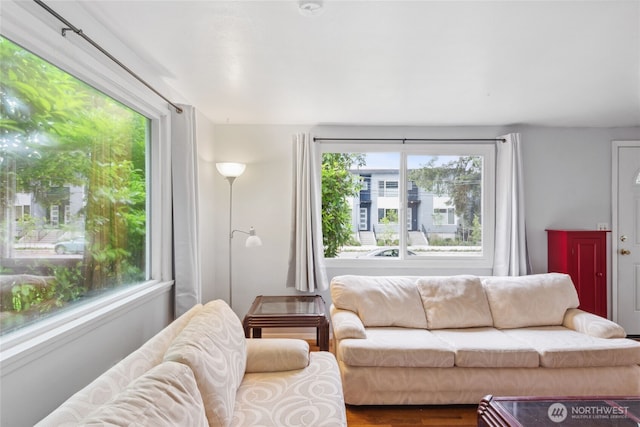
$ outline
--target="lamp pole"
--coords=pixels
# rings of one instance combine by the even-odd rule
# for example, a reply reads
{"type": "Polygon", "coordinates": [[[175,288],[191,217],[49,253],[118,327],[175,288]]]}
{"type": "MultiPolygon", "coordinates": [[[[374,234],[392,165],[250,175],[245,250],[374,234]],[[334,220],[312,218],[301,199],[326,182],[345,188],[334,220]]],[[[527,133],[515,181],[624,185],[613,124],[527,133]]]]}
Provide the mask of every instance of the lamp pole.
{"type": "Polygon", "coordinates": [[[259,246],[262,244],[260,238],[255,234],[255,230],[252,226],[248,232],[240,230],[234,230],[232,225],[233,211],[233,184],[236,178],[244,172],[246,165],[242,163],[225,162],[215,163],[218,171],[229,183],[229,227],[228,244],[229,290],[229,298],[228,303],[231,308],[233,308],[232,299],[233,301],[233,279],[232,244],[232,240],[235,231],[249,235],[246,244],[247,247],[259,246]]]}
{"type": "Polygon", "coordinates": [[[229,306],[233,309],[232,296],[232,242],[233,236],[232,219],[233,187],[233,183],[236,177],[232,176],[225,177],[229,183],[229,229],[228,244],[229,276],[229,306]]]}

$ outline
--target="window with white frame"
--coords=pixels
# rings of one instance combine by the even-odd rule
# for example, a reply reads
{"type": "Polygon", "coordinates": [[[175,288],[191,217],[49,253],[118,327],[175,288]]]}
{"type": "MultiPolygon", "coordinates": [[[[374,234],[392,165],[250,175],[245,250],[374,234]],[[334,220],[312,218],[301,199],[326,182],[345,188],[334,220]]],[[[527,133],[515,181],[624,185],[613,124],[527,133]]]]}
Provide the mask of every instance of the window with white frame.
{"type": "Polygon", "coordinates": [[[147,230],[149,214],[147,165],[150,158],[150,119],[5,38],[0,36],[1,92],[0,169],[2,173],[0,222],[2,239],[0,248],[2,289],[0,304],[0,332],[5,334],[46,319],[69,308],[100,297],[114,290],[143,283],[149,279],[147,230]],[[10,204],[21,203],[19,210],[10,204]]]}
{"type": "Polygon", "coordinates": [[[378,195],[381,197],[398,197],[398,180],[382,180],[378,182],[378,195]]]}
{"type": "MultiPolygon", "coordinates": [[[[397,251],[386,251],[384,259],[389,259],[389,253],[397,254],[396,260],[452,259],[462,263],[466,261],[489,266],[493,251],[494,212],[493,213],[495,149],[493,144],[426,143],[399,145],[365,145],[358,143],[322,143],[323,173],[326,169],[325,159],[339,155],[353,158],[354,162],[344,168],[346,188],[343,195],[359,218],[345,218],[345,227],[359,227],[361,242],[346,239],[337,253],[325,253],[325,259],[375,259],[376,254],[383,253],[380,247],[397,247],[397,251]],[[365,192],[360,184],[366,178],[375,184],[376,192],[365,192]],[[363,233],[364,217],[372,219],[367,233],[363,233]],[[406,224],[406,230],[402,230],[400,224],[406,224]]],[[[332,238],[332,230],[323,229],[323,239],[332,238]]],[[[323,196],[332,192],[326,187],[323,175],[323,196]]],[[[327,214],[323,199],[323,216],[327,214]]],[[[331,177],[340,175],[333,170],[331,177]]],[[[340,217],[333,212],[334,219],[340,217]]]]}

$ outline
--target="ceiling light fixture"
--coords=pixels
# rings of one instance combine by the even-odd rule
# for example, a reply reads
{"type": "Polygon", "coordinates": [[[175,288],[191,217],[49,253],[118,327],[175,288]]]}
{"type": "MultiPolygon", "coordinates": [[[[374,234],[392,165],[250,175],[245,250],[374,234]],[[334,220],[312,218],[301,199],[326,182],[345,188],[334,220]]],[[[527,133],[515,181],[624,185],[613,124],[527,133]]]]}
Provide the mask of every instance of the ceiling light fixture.
{"type": "Polygon", "coordinates": [[[323,0],[299,0],[299,9],[300,13],[304,16],[316,16],[321,14],[323,10],[323,0]]]}

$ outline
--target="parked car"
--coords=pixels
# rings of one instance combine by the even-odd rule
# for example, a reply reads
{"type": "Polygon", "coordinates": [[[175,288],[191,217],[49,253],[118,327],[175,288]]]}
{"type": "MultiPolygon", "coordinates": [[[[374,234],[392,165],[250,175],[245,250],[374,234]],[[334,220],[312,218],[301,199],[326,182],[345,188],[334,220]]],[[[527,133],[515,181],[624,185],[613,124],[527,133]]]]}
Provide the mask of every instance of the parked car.
{"type": "Polygon", "coordinates": [[[57,254],[76,254],[83,253],[85,246],[85,242],[84,238],[76,238],[71,240],[63,241],[59,242],[55,244],[54,249],[57,254]]]}
{"type": "MultiPolygon", "coordinates": [[[[362,257],[399,257],[399,247],[383,247],[371,251],[361,256],[362,257]]],[[[417,255],[413,252],[407,249],[407,255],[411,256],[412,255],[417,255]]]]}

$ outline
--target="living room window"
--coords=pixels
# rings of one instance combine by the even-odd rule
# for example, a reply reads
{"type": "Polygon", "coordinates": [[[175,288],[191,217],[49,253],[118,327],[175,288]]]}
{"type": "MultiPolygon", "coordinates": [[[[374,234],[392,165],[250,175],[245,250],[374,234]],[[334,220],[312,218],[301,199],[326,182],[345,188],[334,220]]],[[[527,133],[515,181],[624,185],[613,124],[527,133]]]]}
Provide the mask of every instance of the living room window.
{"type": "Polygon", "coordinates": [[[493,249],[494,215],[493,211],[495,150],[493,144],[434,143],[369,145],[342,142],[322,144],[323,160],[322,192],[323,240],[340,239],[341,245],[331,244],[324,247],[339,247],[332,253],[325,252],[325,258],[337,261],[391,259],[398,261],[431,260],[490,265],[493,249]],[[377,191],[369,192],[361,183],[372,182],[377,191]],[[340,185],[336,185],[336,177],[342,177],[340,185]],[[332,160],[341,155],[342,163],[332,160]],[[344,214],[339,214],[340,206],[344,207],[344,214]],[[348,212],[356,212],[359,216],[355,217],[348,212]],[[371,219],[367,222],[361,221],[364,217],[371,219]]]}
{"type": "Polygon", "coordinates": [[[2,125],[0,136],[0,197],[1,257],[0,284],[0,333],[5,334],[50,318],[54,314],[107,295],[111,291],[142,283],[150,279],[147,235],[150,200],[147,168],[150,158],[150,119],[5,38],[0,37],[1,89],[0,94],[2,125]]]}

